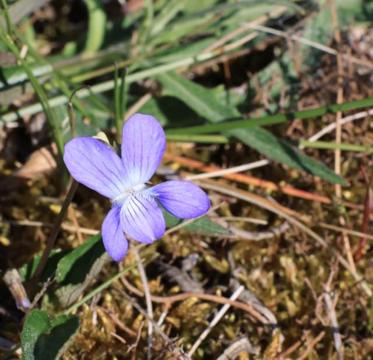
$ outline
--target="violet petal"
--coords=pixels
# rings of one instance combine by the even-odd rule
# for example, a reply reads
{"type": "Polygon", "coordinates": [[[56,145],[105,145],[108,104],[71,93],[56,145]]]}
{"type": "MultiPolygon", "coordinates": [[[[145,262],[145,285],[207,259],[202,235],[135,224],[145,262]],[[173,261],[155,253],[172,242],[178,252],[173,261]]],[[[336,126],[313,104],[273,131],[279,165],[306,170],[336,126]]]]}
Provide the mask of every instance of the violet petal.
{"type": "Polygon", "coordinates": [[[111,147],[96,139],[88,137],[78,137],[70,141],[65,145],[64,154],[64,161],[71,175],[76,181],[105,196],[112,199],[121,194],[127,188],[125,170],[119,157],[111,147]]]}
{"type": "Polygon", "coordinates": [[[106,216],[102,225],[102,236],[105,249],[112,259],[118,262],[122,260],[127,253],[128,249],[128,242],[124,235],[122,228],[120,224],[120,207],[113,207],[106,216]]]}
{"type": "Polygon", "coordinates": [[[128,175],[129,182],[134,186],[149,181],[155,172],[161,161],[166,147],[166,141],[165,134],[162,127],[154,117],[138,113],[130,117],[125,123],[123,127],[122,144],[121,151],[122,157],[122,161],[128,175]]]}
{"type": "Polygon", "coordinates": [[[206,193],[198,186],[188,181],[167,181],[151,188],[150,191],[154,194],[165,209],[176,217],[185,219],[197,217],[205,214],[210,207],[210,201],[206,193]]]}
{"type": "Polygon", "coordinates": [[[121,216],[121,223],[123,231],[133,239],[142,243],[149,244],[163,236],[166,227],[164,218],[162,212],[154,198],[148,195],[146,190],[130,196],[123,205],[120,216],[121,216]]]}

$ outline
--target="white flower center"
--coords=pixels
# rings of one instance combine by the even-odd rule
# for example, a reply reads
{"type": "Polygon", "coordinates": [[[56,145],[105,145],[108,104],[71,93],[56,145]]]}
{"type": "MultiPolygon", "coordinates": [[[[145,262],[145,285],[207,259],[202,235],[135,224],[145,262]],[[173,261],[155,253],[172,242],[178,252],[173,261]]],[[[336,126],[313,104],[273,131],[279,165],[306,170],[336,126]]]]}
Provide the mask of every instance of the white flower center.
{"type": "Polygon", "coordinates": [[[127,189],[122,193],[113,199],[111,199],[112,203],[116,205],[122,205],[128,197],[129,197],[135,194],[136,193],[140,192],[145,189],[146,189],[147,186],[144,184],[139,184],[127,189]]]}

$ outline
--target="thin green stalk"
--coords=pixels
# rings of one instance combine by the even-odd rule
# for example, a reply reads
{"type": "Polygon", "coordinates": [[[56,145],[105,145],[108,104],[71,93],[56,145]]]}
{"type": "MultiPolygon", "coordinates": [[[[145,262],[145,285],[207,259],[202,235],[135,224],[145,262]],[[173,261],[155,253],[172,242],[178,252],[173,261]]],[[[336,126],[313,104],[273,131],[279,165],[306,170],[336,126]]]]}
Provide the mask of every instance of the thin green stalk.
{"type": "Polygon", "coordinates": [[[121,136],[121,130],[123,122],[125,112],[126,100],[126,96],[127,92],[126,85],[127,69],[125,68],[120,71],[116,66],[114,83],[115,85],[114,91],[115,113],[115,121],[117,141],[120,142],[121,136]]]}
{"type": "Polygon", "coordinates": [[[202,143],[225,144],[229,142],[229,140],[227,137],[220,135],[192,135],[172,134],[167,134],[167,139],[170,141],[181,142],[198,143],[202,143]]]}
{"type": "Polygon", "coordinates": [[[140,38],[139,42],[141,46],[142,46],[146,45],[151,29],[154,17],[154,7],[153,0],[145,0],[146,17],[143,23],[143,26],[140,32],[140,38]]]}
{"type": "Polygon", "coordinates": [[[316,148],[319,149],[334,150],[338,149],[344,151],[361,152],[368,153],[372,153],[373,151],[373,147],[368,146],[360,145],[345,143],[325,142],[321,141],[314,141],[314,142],[306,140],[300,140],[300,145],[304,147],[316,148]]]}
{"type": "Polygon", "coordinates": [[[288,121],[310,119],[323,116],[327,114],[335,113],[340,111],[344,112],[373,106],[373,97],[361,100],[349,102],[341,104],[336,104],[328,105],[312,109],[281,114],[271,115],[261,117],[227,121],[221,123],[196,126],[177,129],[171,129],[166,132],[170,135],[179,134],[201,134],[221,132],[234,129],[243,128],[249,128],[257,126],[272,125],[282,123],[288,121]]]}
{"type": "Polygon", "coordinates": [[[65,311],[64,310],[64,314],[68,314],[73,312],[77,309],[82,305],[107,288],[114,282],[124,275],[126,273],[131,270],[137,266],[138,265],[134,264],[130,266],[123,269],[119,272],[107,280],[89,293],[79,301],[73,305],[65,311]]]}
{"type": "Polygon", "coordinates": [[[9,14],[8,4],[7,4],[6,0],[1,0],[2,8],[3,8],[3,12],[6,24],[8,34],[11,35],[13,32],[13,25],[10,17],[9,14]]]}

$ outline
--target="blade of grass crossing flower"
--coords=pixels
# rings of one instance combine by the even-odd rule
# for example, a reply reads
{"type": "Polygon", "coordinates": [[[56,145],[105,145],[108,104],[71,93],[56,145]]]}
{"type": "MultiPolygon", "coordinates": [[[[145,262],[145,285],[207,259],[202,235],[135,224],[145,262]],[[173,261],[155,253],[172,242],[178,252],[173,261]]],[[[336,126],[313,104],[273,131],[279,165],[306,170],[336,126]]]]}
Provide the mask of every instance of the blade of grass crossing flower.
{"type": "Polygon", "coordinates": [[[120,69],[116,66],[115,73],[115,86],[114,90],[115,112],[115,121],[117,141],[120,142],[121,136],[122,125],[123,123],[126,105],[126,97],[127,93],[126,80],[127,70],[126,68],[120,69]]]}
{"type": "MultiPolygon", "coordinates": [[[[333,183],[346,184],[345,180],[336,174],[323,164],[307,156],[293,147],[287,142],[276,137],[265,129],[256,126],[249,129],[236,129],[224,131],[223,134],[234,137],[265,155],[269,158],[297,169],[302,170],[322,178],[333,183]]],[[[162,83],[164,90],[164,94],[178,98],[189,106],[200,115],[204,117],[213,123],[218,123],[230,119],[240,118],[241,115],[236,108],[227,106],[221,103],[215,96],[213,92],[175,73],[168,73],[166,74],[158,75],[157,79],[162,83]]]]}

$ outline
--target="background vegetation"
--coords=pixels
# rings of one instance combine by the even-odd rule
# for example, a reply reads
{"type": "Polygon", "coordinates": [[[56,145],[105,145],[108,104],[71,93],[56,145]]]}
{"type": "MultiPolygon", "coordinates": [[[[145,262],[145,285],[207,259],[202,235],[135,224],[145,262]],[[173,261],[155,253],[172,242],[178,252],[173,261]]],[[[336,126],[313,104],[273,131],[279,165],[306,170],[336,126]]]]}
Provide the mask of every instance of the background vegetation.
{"type": "Polygon", "coordinates": [[[0,31],[0,266],[0,359],[156,359],[368,359],[372,352],[371,265],[372,215],[372,157],[373,147],[372,104],[372,2],[363,0],[225,0],[87,0],[81,1],[1,0],[0,31]],[[149,113],[161,120],[169,140],[166,158],[154,181],[175,177],[190,178],[208,191],[213,205],[207,216],[187,223],[168,216],[168,232],[159,242],[145,248],[132,243],[132,250],[120,265],[107,260],[98,231],[110,203],[82,186],[70,188],[68,174],[61,160],[64,143],[74,136],[104,134],[116,147],[124,119],[136,112],[149,113]]]}

